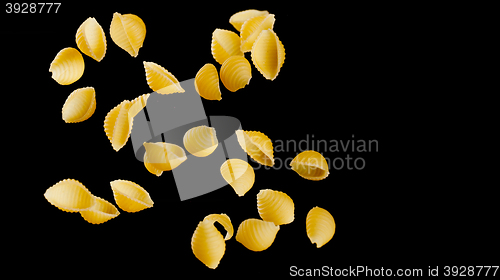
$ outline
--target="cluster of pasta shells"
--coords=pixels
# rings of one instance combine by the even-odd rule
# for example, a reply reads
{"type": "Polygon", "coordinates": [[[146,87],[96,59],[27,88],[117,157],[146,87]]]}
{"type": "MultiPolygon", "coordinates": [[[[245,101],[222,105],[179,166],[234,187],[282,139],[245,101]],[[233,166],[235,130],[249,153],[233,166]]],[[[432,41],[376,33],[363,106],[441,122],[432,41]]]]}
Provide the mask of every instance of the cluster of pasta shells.
{"type": "Polygon", "coordinates": [[[230,184],[238,196],[242,196],[249,191],[252,187],[255,181],[255,173],[251,165],[246,162],[240,159],[227,159],[221,166],[220,171],[223,177],[228,184],[230,184]]]}
{"type": "Polygon", "coordinates": [[[183,142],[184,146],[188,152],[197,157],[205,157],[213,153],[218,146],[218,142],[215,129],[212,127],[208,127],[205,125],[194,127],[186,132],[183,138],[183,142]]]}
{"type": "Polygon", "coordinates": [[[272,142],[264,133],[256,131],[249,131],[237,130],[236,133],[238,142],[244,151],[254,160],[259,163],[263,165],[272,166],[274,165],[274,154],[272,142]]]}
{"type": "Polygon", "coordinates": [[[329,169],[328,164],[326,160],[323,155],[315,151],[308,150],[300,153],[294,158],[290,164],[291,168],[298,174],[302,177],[309,180],[317,181],[325,179],[329,174],[329,169]]]}
{"type": "Polygon", "coordinates": [[[74,91],[69,95],[63,106],[62,111],[62,119],[67,123],[75,123],[84,121],[91,117],[95,111],[96,107],[96,98],[95,91],[93,87],[84,87],[86,88],[81,88],[74,91]]]}

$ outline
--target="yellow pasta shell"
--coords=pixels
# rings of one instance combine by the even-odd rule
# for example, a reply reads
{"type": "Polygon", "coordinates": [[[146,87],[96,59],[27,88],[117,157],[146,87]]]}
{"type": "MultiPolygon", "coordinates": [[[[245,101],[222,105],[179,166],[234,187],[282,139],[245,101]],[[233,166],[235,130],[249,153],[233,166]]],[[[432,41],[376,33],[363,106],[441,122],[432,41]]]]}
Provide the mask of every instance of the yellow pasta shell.
{"type": "Polygon", "coordinates": [[[232,56],[243,56],[243,52],[242,52],[240,47],[241,41],[239,36],[235,33],[231,31],[222,29],[217,29],[213,32],[212,37],[211,50],[214,58],[219,64],[223,64],[226,59],[232,56]]]}
{"type": "Polygon", "coordinates": [[[283,45],[273,30],[267,29],[268,30],[263,30],[255,41],[252,48],[251,53],[252,62],[257,69],[266,79],[273,80],[276,78],[284,62],[285,56],[285,50],[283,45]]]}
{"type": "Polygon", "coordinates": [[[233,234],[233,227],[229,217],[225,214],[210,214],[204,218],[204,220],[199,223],[193,234],[191,241],[191,247],[195,256],[209,268],[214,269],[218,266],[225,252],[225,240],[229,240],[233,234]],[[223,225],[227,233],[225,239],[213,224],[216,221],[223,225]]]}
{"type": "Polygon", "coordinates": [[[229,91],[234,92],[240,89],[245,87],[249,83],[252,76],[251,73],[251,66],[247,59],[243,56],[234,56],[227,58],[221,67],[220,72],[221,81],[224,85],[229,91]]]}
{"type": "Polygon", "coordinates": [[[140,96],[131,101],[131,103],[130,107],[128,111],[128,116],[129,128],[131,132],[132,130],[133,124],[133,120],[136,115],[147,105],[147,101],[150,95],[151,94],[144,94],[140,96]]]}
{"type": "Polygon", "coordinates": [[[241,51],[246,52],[251,51],[253,45],[255,41],[259,35],[261,31],[269,29],[273,29],[273,27],[275,20],[274,14],[269,14],[267,15],[257,16],[249,19],[243,23],[240,34],[241,40],[241,51]]]}
{"type": "Polygon", "coordinates": [[[69,47],[63,49],[59,52],[51,63],[49,70],[52,74],[52,78],[57,82],[62,85],[68,85],[73,83],[80,79],[83,74],[85,67],[83,57],[79,51],[74,48],[69,47]]]}
{"type": "Polygon", "coordinates": [[[299,154],[294,158],[290,164],[291,168],[296,172],[302,177],[306,179],[316,181],[324,179],[329,175],[329,169],[328,164],[322,154],[315,151],[304,151],[299,154]]]}
{"type": "Polygon", "coordinates": [[[76,41],[77,45],[81,52],[92,58],[97,61],[101,61],[104,57],[106,52],[106,39],[104,31],[95,18],[90,17],[82,23],[78,29],[76,35],[76,41]]]}
{"type": "Polygon", "coordinates": [[[273,146],[271,140],[264,134],[260,132],[254,131],[249,131],[237,130],[236,133],[238,141],[243,150],[254,160],[259,163],[265,165],[270,166],[274,166],[274,159],[273,146]]]}
{"type": "Polygon", "coordinates": [[[249,9],[249,10],[242,11],[234,14],[230,17],[229,22],[233,25],[236,30],[240,31],[243,24],[247,20],[256,16],[260,16],[269,15],[268,11],[261,11],[253,9],[249,9]]]}
{"type": "Polygon", "coordinates": [[[162,172],[159,171],[168,171],[172,170],[178,166],[187,159],[186,155],[183,149],[179,146],[174,144],[161,142],[151,143],[146,142],[142,145],[144,145],[146,151],[144,157],[144,162],[147,169],[152,173],[158,176],[160,176],[162,172]]]}
{"type": "Polygon", "coordinates": [[[236,240],[240,243],[244,245],[248,249],[254,251],[262,251],[270,247],[274,241],[276,235],[280,228],[280,226],[276,225],[272,222],[262,221],[262,220],[250,218],[244,221],[239,225],[236,236],[236,240]]]}
{"type": "Polygon", "coordinates": [[[95,111],[96,105],[95,91],[93,87],[86,87],[75,90],[69,95],[64,104],[62,110],[62,116],[63,120],[67,123],[75,123],[84,121],[91,117],[95,111]]]}
{"type": "Polygon", "coordinates": [[[44,196],[47,200],[47,201],[61,210],[68,212],[77,212],[86,210],[90,208],[94,205],[95,201],[94,196],[90,192],[83,184],[76,180],[72,179],[65,179],[48,188],[44,194],[44,196]]]}
{"type": "Polygon", "coordinates": [[[221,166],[220,171],[224,179],[230,184],[237,194],[238,196],[242,196],[251,189],[255,181],[255,173],[252,167],[246,162],[240,159],[227,159],[221,166]]]}
{"type": "Polygon", "coordinates": [[[194,82],[196,90],[200,96],[208,100],[221,100],[221,93],[219,85],[219,78],[216,67],[210,63],[206,63],[197,73],[194,82]]]}
{"type": "Polygon", "coordinates": [[[125,100],[109,111],[105,118],[104,125],[104,129],[107,136],[110,141],[112,146],[115,151],[119,151],[126,143],[130,135],[131,130],[131,126],[129,124],[128,112],[131,105],[131,101],[125,100]]]}
{"type": "Polygon", "coordinates": [[[145,69],[147,82],[150,88],[154,91],[160,94],[170,94],[178,92],[186,92],[181,86],[177,79],[171,73],[161,66],[155,63],[151,62],[147,62],[143,62],[145,69]]]}
{"type": "Polygon", "coordinates": [[[109,202],[103,199],[98,197],[94,197],[95,201],[94,205],[87,210],[80,211],[81,216],[88,222],[94,224],[100,224],[105,222],[116,217],[120,214],[115,206],[109,202]]]}
{"type": "Polygon", "coordinates": [[[136,57],[140,48],[142,47],[146,34],[146,28],[144,23],[141,18],[135,15],[131,14],[126,14],[122,15],[115,12],[113,16],[110,28],[110,35],[115,44],[129,53],[131,56],[136,57]]]}
{"type": "Polygon", "coordinates": [[[272,222],[277,225],[290,224],[294,219],[294,204],[292,199],[285,193],[268,189],[264,189],[259,191],[257,195],[257,199],[258,211],[261,218],[265,221],[272,222]]]}
{"type": "Polygon", "coordinates": [[[110,182],[113,192],[115,200],[118,206],[123,210],[127,212],[137,212],[142,210],[153,206],[153,202],[148,192],[143,188],[137,184],[133,182],[124,180],[117,180],[110,182]]]}
{"type": "Polygon", "coordinates": [[[331,240],[335,232],[336,227],[334,219],[332,215],[326,210],[322,208],[318,207],[313,207],[308,213],[306,219],[306,229],[307,235],[313,244],[316,243],[317,248],[320,248],[331,240]]]}
{"type": "Polygon", "coordinates": [[[203,125],[201,126],[193,127],[186,132],[183,138],[183,144],[187,151],[195,156],[200,157],[205,157],[211,154],[217,148],[218,144],[215,128],[203,125]]]}

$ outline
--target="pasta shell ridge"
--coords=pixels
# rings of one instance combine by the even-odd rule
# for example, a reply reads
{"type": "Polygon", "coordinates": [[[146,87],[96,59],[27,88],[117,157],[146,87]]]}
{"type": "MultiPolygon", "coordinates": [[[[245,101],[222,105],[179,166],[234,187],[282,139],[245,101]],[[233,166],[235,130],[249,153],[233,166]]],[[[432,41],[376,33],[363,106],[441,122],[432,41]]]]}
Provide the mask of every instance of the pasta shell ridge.
{"type": "Polygon", "coordinates": [[[269,14],[267,15],[257,16],[250,19],[244,22],[241,28],[240,36],[241,38],[241,48],[242,52],[246,52],[251,51],[253,45],[258,36],[262,30],[273,29],[274,21],[275,23],[275,18],[274,14],[269,14]]]}
{"type": "Polygon", "coordinates": [[[86,210],[90,208],[94,205],[95,201],[94,197],[86,187],[80,182],[76,180],[72,179],[66,179],[59,182],[48,188],[44,194],[44,196],[48,202],[63,211],[68,212],[77,212],[86,210]]]}
{"type": "Polygon", "coordinates": [[[205,125],[195,127],[188,130],[185,134],[183,138],[183,142],[184,146],[187,151],[195,156],[200,157],[205,157],[211,154],[218,147],[218,142],[215,129],[212,127],[208,127],[205,125]]]}
{"type": "Polygon", "coordinates": [[[101,198],[94,196],[95,200],[94,205],[87,210],[83,211],[80,211],[81,216],[88,222],[94,224],[101,224],[105,222],[118,216],[120,213],[114,205],[107,201],[101,198]]]}
{"type": "Polygon", "coordinates": [[[249,131],[237,130],[236,133],[238,141],[243,150],[254,160],[259,163],[265,165],[270,166],[274,166],[274,157],[273,146],[271,140],[264,134],[260,132],[254,131],[249,131]]]}
{"type": "Polygon", "coordinates": [[[90,17],[82,23],[78,29],[76,35],[76,41],[77,45],[81,52],[99,62],[104,58],[106,51],[106,37],[104,31],[95,18],[90,17]]]}
{"type": "Polygon", "coordinates": [[[152,173],[158,176],[159,171],[169,171],[174,169],[177,167],[187,159],[186,155],[183,149],[179,146],[174,144],[161,142],[151,143],[145,142],[143,144],[146,150],[145,157],[145,164],[147,169],[152,173]]]}
{"type": "Polygon", "coordinates": [[[131,105],[131,101],[125,100],[119,104],[109,111],[105,118],[104,127],[106,135],[110,141],[114,150],[119,151],[126,143],[130,135],[130,130],[131,126],[129,124],[128,111],[131,105]]]}
{"type": "Polygon", "coordinates": [[[332,215],[326,210],[322,208],[316,206],[311,209],[308,213],[306,219],[306,229],[307,235],[313,245],[315,243],[318,249],[330,241],[334,235],[336,227],[334,219],[332,215]]]}
{"type": "Polygon", "coordinates": [[[229,91],[234,92],[248,85],[252,76],[251,73],[251,66],[247,59],[243,56],[232,56],[227,59],[222,65],[220,71],[220,76],[221,80],[224,85],[229,91]]]}
{"type": "Polygon", "coordinates": [[[240,37],[235,33],[231,31],[222,29],[215,29],[212,35],[211,51],[214,58],[218,63],[222,65],[226,59],[232,56],[244,56],[240,46],[241,42],[240,37]]]}
{"type": "Polygon", "coordinates": [[[303,151],[294,158],[290,164],[293,170],[302,177],[306,179],[316,181],[324,179],[329,175],[329,171],[328,164],[322,154],[315,151],[303,151]]]}
{"type": "Polygon", "coordinates": [[[253,9],[249,9],[244,11],[238,12],[234,14],[230,17],[229,21],[237,31],[240,31],[242,26],[244,22],[256,16],[260,16],[269,15],[268,11],[261,11],[253,9]]]}
{"type": "Polygon", "coordinates": [[[62,108],[62,119],[67,123],[76,123],[84,121],[91,117],[95,111],[96,107],[95,91],[93,87],[86,87],[75,90],[69,95],[64,104],[62,108]]]}
{"type": "Polygon", "coordinates": [[[285,58],[285,51],[284,47],[282,43],[277,36],[275,32],[271,29],[267,29],[260,32],[252,47],[251,54],[252,61],[254,65],[257,69],[266,79],[273,80],[277,77],[284,62],[285,58]]]}
{"type": "Polygon", "coordinates": [[[231,186],[234,189],[238,196],[242,196],[251,189],[255,181],[255,173],[252,167],[246,162],[240,159],[227,159],[221,166],[220,171],[223,177],[231,186]]]}
{"type": "Polygon", "coordinates": [[[280,225],[292,223],[294,219],[294,204],[292,199],[285,193],[268,189],[264,189],[259,191],[257,195],[258,212],[260,216],[264,221],[268,221],[272,222],[276,225],[280,225]]]}
{"type": "Polygon", "coordinates": [[[135,15],[131,14],[126,14],[122,15],[115,12],[113,15],[113,17],[110,28],[110,35],[115,44],[129,53],[132,57],[137,57],[139,49],[143,46],[143,44],[146,34],[146,28],[144,23],[141,18],[135,15]]]}
{"type": "Polygon", "coordinates": [[[69,47],[61,50],[56,56],[50,65],[49,70],[52,74],[52,78],[58,83],[62,85],[68,85],[73,83],[80,79],[83,74],[85,66],[84,62],[83,57],[79,51],[74,48],[69,47]]]}
{"type": "Polygon", "coordinates": [[[181,87],[179,82],[174,75],[161,66],[157,64],[152,62],[148,62],[144,61],[143,63],[145,68],[147,82],[150,88],[154,91],[160,94],[164,94],[181,93],[186,91],[181,87]]]}
{"type": "Polygon", "coordinates": [[[148,192],[143,188],[137,184],[133,182],[125,180],[115,180],[110,183],[114,196],[116,202],[119,207],[123,210],[127,212],[137,212],[147,208],[153,207],[153,202],[148,192]]]}
{"type": "Polygon", "coordinates": [[[236,240],[243,245],[248,249],[254,251],[261,251],[265,250],[271,246],[281,226],[275,224],[271,222],[264,221],[257,219],[250,218],[244,221],[239,225],[236,236],[236,240]]]}
{"type": "Polygon", "coordinates": [[[207,63],[196,73],[194,84],[195,84],[195,88],[199,95],[204,98],[208,100],[221,100],[221,93],[219,83],[219,76],[216,68],[212,63],[207,63]]]}
{"type": "Polygon", "coordinates": [[[127,114],[128,116],[129,128],[131,132],[132,130],[134,117],[147,105],[147,101],[150,95],[149,92],[148,94],[144,94],[138,97],[131,101],[131,104],[127,114]]]}

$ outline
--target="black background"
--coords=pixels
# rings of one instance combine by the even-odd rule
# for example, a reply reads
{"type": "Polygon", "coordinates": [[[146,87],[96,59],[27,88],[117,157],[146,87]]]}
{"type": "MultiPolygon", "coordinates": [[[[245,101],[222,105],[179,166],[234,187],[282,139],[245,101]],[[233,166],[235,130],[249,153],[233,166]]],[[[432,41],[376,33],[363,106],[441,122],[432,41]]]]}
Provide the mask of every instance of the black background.
{"type": "MultiPolygon", "coordinates": [[[[421,149],[425,142],[439,137],[431,130],[421,133],[425,110],[417,104],[427,78],[429,49],[438,46],[433,10],[415,6],[335,5],[329,7],[313,2],[287,6],[238,4],[229,5],[185,3],[175,4],[141,2],[120,4],[62,3],[57,14],[4,14],[8,50],[3,54],[8,80],[18,93],[13,95],[22,112],[15,123],[6,124],[30,160],[15,163],[22,179],[31,181],[16,186],[16,205],[28,210],[13,222],[13,241],[17,246],[10,261],[45,264],[43,275],[61,267],[92,275],[106,269],[111,275],[129,273],[143,277],[180,273],[184,275],[257,276],[270,275],[283,277],[289,275],[289,267],[307,268],[363,266],[394,268],[425,268],[429,265],[490,265],[492,227],[485,215],[493,211],[491,204],[472,205],[473,196],[451,183],[444,169],[432,167],[441,155],[421,149]],[[250,85],[232,94],[221,84],[222,98],[220,102],[203,100],[206,115],[232,115],[240,120],[244,129],[264,132],[273,141],[302,140],[312,136],[317,140],[376,139],[379,144],[378,152],[367,153],[322,151],[326,158],[362,157],[367,163],[363,170],[331,169],[329,177],[319,182],[304,180],[288,168],[257,169],[255,186],[244,196],[239,198],[229,186],[200,197],[180,202],[172,174],[166,172],[159,178],[149,173],[134,157],[131,144],[127,143],[118,153],[113,150],[104,132],[103,123],[105,115],[121,101],[151,92],[146,82],[142,61],[151,61],[162,65],[182,81],[192,78],[205,63],[212,63],[221,69],[210,53],[211,34],[217,28],[235,31],[228,21],[231,14],[251,8],[270,11],[276,18],[274,29],[285,47],[286,61],[275,81],[266,80],[253,66],[250,85]],[[195,258],[190,247],[191,236],[200,220],[210,213],[227,213],[235,228],[246,218],[257,218],[256,193],[267,188],[286,192],[295,202],[295,222],[281,227],[272,246],[263,252],[251,252],[233,238],[226,242],[226,252],[216,270],[211,270],[195,258]],[[60,211],[45,200],[43,194],[48,187],[66,178],[78,179],[94,194],[115,204],[109,182],[120,178],[136,182],[150,193],[155,207],[136,213],[121,212],[118,217],[100,225],[89,224],[77,214],[60,211]],[[48,71],[51,61],[62,48],[75,47],[75,32],[87,17],[95,17],[106,32],[107,50],[104,59],[99,63],[84,54],[85,72],[77,82],[64,86],[57,84],[48,71]],[[117,46],[108,35],[113,12],[137,14],[145,23],[148,33],[136,59],[117,46]],[[73,90],[91,85],[96,91],[97,107],[93,117],[81,123],[65,124],[61,117],[62,104],[73,90]],[[306,213],[315,205],[327,209],[335,219],[337,230],[332,240],[319,250],[308,240],[305,229],[306,213]]],[[[282,161],[294,157],[299,151],[274,152],[282,161]]]]}

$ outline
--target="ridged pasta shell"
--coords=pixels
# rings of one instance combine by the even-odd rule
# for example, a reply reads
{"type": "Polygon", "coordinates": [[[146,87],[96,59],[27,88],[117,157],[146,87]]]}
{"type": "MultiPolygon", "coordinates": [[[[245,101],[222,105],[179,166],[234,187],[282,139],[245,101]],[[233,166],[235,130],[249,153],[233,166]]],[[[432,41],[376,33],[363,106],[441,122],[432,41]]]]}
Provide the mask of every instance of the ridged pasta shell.
{"type": "Polygon", "coordinates": [[[225,240],[229,240],[232,236],[234,231],[229,217],[225,214],[210,214],[204,218],[204,220],[199,223],[192,236],[191,243],[192,250],[195,256],[209,268],[214,269],[218,266],[225,252],[225,240]],[[224,227],[227,232],[225,239],[214,225],[215,221],[219,222],[224,227]]]}
{"type": "Polygon", "coordinates": [[[62,85],[68,85],[73,83],[80,79],[83,74],[85,67],[83,57],[79,51],[74,48],[69,47],[63,49],[59,52],[51,63],[49,70],[52,74],[52,78],[57,82],[62,85]]]}
{"type": "Polygon", "coordinates": [[[75,90],[69,95],[64,104],[62,108],[62,119],[67,123],[77,123],[86,120],[92,116],[96,108],[96,104],[95,91],[93,87],[86,87],[75,90]]]}
{"type": "Polygon", "coordinates": [[[251,218],[244,221],[239,225],[236,236],[236,240],[240,243],[244,245],[248,249],[254,251],[262,251],[270,247],[274,241],[276,235],[280,228],[280,226],[276,225],[272,222],[263,221],[258,219],[251,218]]]}
{"type": "Polygon", "coordinates": [[[271,140],[264,134],[260,132],[254,131],[249,131],[237,130],[236,133],[238,141],[243,150],[254,160],[259,163],[265,165],[270,166],[274,166],[274,157],[273,146],[271,140]]]}
{"type": "Polygon", "coordinates": [[[251,189],[255,181],[255,173],[252,167],[246,162],[240,159],[227,159],[221,166],[220,171],[224,179],[230,184],[237,194],[238,196],[242,196],[251,189]]]}
{"type": "Polygon", "coordinates": [[[211,154],[217,148],[218,144],[215,128],[211,127],[207,127],[205,124],[201,126],[193,127],[186,132],[183,138],[183,142],[184,146],[187,151],[195,156],[200,157],[205,157],[211,154]]]}
{"type": "Polygon", "coordinates": [[[120,213],[114,205],[107,201],[103,199],[98,197],[94,197],[95,201],[94,205],[87,210],[83,211],[80,211],[81,216],[88,222],[94,224],[100,224],[105,222],[118,216],[120,213]]]}
{"type": "Polygon", "coordinates": [[[172,170],[178,166],[187,159],[185,152],[180,146],[174,144],[161,142],[151,143],[146,142],[142,145],[144,145],[146,151],[144,157],[144,162],[147,169],[153,174],[160,176],[162,172],[159,171],[168,171],[172,170]]]}
{"type": "Polygon", "coordinates": [[[240,31],[242,26],[244,22],[256,16],[260,16],[269,15],[268,11],[261,11],[253,9],[249,9],[249,10],[242,11],[234,14],[230,17],[229,22],[233,25],[236,30],[240,31]]]}
{"type": "Polygon", "coordinates": [[[329,169],[328,164],[322,154],[315,151],[303,151],[294,158],[290,164],[291,168],[296,172],[302,177],[306,179],[316,181],[324,179],[329,175],[329,169]]]}
{"type": "Polygon", "coordinates": [[[208,100],[221,100],[221,93],[219,83],[219,78],[216,67],[210,63],[206,63],[197,73],[194,82],[196,90],[200,96],[208,100]]]}
{"type": "Polygon", "coordinates": [[[247,59],[243,56],[233,56],[226,59],[226,60],[221,67],[220,72],[220,76],[221,80],[224,85],[229,91],[234,92],[248,85],[252,76],[251,73],[251,66],[247,59]]]}
{"type": "Polygon", "coordinates": [[[294,204],[292,199],[285,193],[268,189],[264,189],[259,191],[257,195],[257,199],[258,211],[261,218],[265,221],[273,222],[274,224],[279,225],[288,224],[294,221],[294,204]]]}
{"type": "Polygon", "coordinates": [[[247,20],[242,25],[240,34],[241,40],[241,51],[246,52],[251,51],[253,45],[255,41],[259,35],[261,31],[269,29],[273,29],[273,27],[275,20],[274,14],[269,14],[267,15],[257,16],[247,20]]]}
{"type": "Polygon", "coordinates": [[[151,94],[144,94],[140,96],[131,101],[131,103],[130,107],[128,111],[128,119],[130,131],[132,131],[133,124],[133,120],[136,115],[147,105],[147,101],[150,95],[151,94]]]}
{"type": "Polygon", "coordinates": [[[231,31],[222,29],[215,29],[212,35],[211,51],[214,58],[218,63],[222,65],[226,59],[232,56],[243,56],[243,52],[242,52],[240,47],[241,41],[239,36],[235,33],[231,31]]]}
{"type": "Polygon", "coordinates": [[[126,14],[122,15],[116,12],[114,12],[110,28],[110,35],[115,44],[129,53],[131,56],[136,57],[140,48],[142,47],[146,34],[146,28],[144,23],[141,18],[133,14],[126,14]]]}
{"type": "Polygon", "coordinates": [[[143,188],[137,184],[133,182],[125,180],[117,180],[110,182],[110,184],[113,191],[114,197],[117,204],[121,209],[127,212],[137,212],[147,208],[153,207],[153,202],[148,192],[143,188]]]}
{"type": "Polygon", "coordinates": [[[308,213],[306,219],[306,229],[307,235],[313,244],[316,243],[317,249],[321,247],[331,240],[335,232],[336,227],[334,219],[332,215],[326,210],[322,208],[316,206],[311,209],[308,213]]]}
{"type": "Polygon", "coordinates": [[[186,92],[181,86],[177,79],[171,73],[161,66],[155,63],[151,62],[147,62],[143,62],[145,69],[147,82],[150,88],[154,91],[160,94],[170,94],[180,92],[186,92]]]}
{"type": "Polygon", "coordinates": [[[110,141],[112,146],[115,151],[119,151],[127,142],[131,131],[129,123],[128,112],[131,105],[131,101],[125,100],[118,105],[109,111],[105,118],[104,124],[104,128],[106,135],[110,141]]]}
{"type": "Polygon", "coordinates": [[[285,58],[285,50],[283,45],[273,30],[267,29],[268,30],[263,30],[255,41],[252,48],[251,53],[252,62],[257,69],[266,79],[273,80],[276,78],[284,62],[285,58]]]}
{"type": "Polygon", "coordinates": [[[68,212],[77,212],[87,210],[93,206],[95,202],[94,196],[90,192],[83,184],[76,180],[72,179],[65,179],[55,184],[47,189],[44,195],[48,202],[55,206],[61,210],[68,212]]]}
{"type": "Polygon", "coordinates": [[[78,29],[76,35],[76,43],[81,52],[92,58],[97,61],[101,61],[104,57],[106,52],[106,37],[104,31],[95,18],[90,17],[82,23],[78,29]]]}

